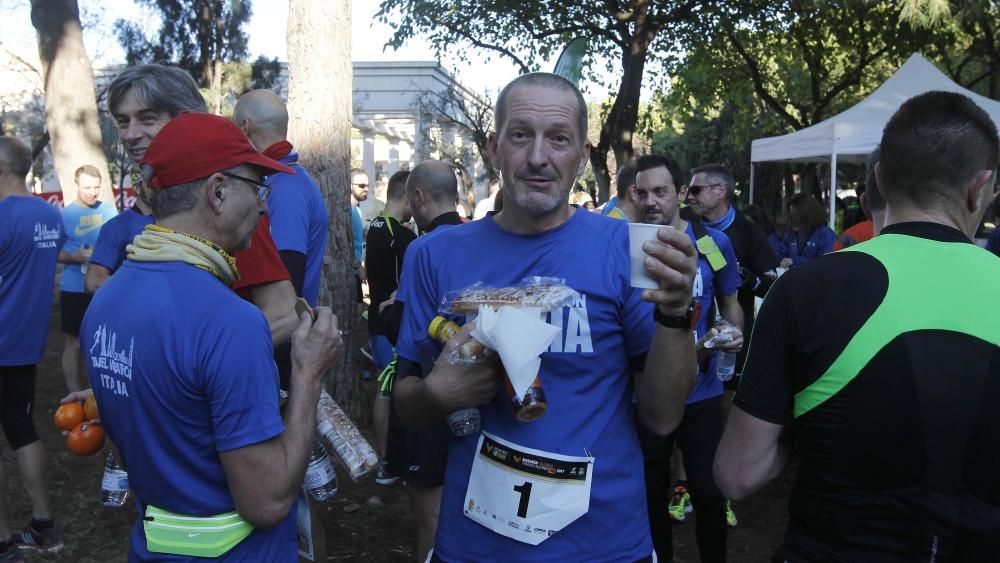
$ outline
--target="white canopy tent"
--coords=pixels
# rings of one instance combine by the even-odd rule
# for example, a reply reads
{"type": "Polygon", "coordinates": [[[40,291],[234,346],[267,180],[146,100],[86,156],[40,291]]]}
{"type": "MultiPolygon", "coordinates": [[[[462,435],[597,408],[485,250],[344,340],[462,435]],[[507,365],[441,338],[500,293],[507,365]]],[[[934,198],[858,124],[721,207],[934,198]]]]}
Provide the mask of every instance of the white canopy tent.
{"type": "MultiPolygon", "coordinates": [[[[995,124],[1000,128],[1000,103],[963,88],[954,82],[919,54],[915,53],[889,79],[862,101],[845,111],[810,127],[785,135],[754,140],[751,149],[750,203],[754,200],[754,163],[771,161],[831,163],[831,186],[836,186],[837,161],[865,164],[869,155],[880,142],[884,126],[904,101],[916,95],[933,90],[957,92],[968,96],[991,116],[995,124]]],[[[830,225],[832,229],[835,219],[835,197],[830,197],[830,225]]]]}

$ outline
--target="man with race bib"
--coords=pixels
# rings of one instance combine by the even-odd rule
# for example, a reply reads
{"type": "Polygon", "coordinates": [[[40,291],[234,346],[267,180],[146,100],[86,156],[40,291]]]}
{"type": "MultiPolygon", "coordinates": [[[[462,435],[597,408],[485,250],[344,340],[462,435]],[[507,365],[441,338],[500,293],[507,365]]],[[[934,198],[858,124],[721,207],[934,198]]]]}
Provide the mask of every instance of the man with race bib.
{"type": "MultiPolygon", "coordinates": [[[[398,298],[407,302],[397,349],[399,360],[395,396],[400,417],[410,426],[426,428],[457,409],[479,407],[483,432],[451,440],[441,508],[432,561],[651,561],[654,555],[646,512],[641,453],[636,433],[636,419],[656,434],[667,435],[677,426],[696,371],[691,324],[696,251],[685,233],[663,228],[645,247],[647,269],[661,288],[643,291],[630,286],[627,224],[568,206],[568,196],[589,157],[586,105],[577,87],[555,74],[533,73],[516,78],[500,92],[495,110],[497,131],[489,136],[489,155],[503,176],[503,211],[481,220],[427,236],[425,243],[407,253],[398,298]],[[530,422],[517,421],[503,387],[499,362],[457,363],[448,361],[459,345],[469,341],[474,322],[467,323],[441,352],[427,333],[444,294],[481,282],[491,286],[512,286],[529,276],[559,278],[580,295],[577,300],[548,314],[548,323],[561,329],[542,357],[538,376],[549,406],[546,416],[530,422]],[[591,256],[608,256],[607,264],[595,269],[591,256]],[[437,359],[432,370],[421,377],[420,364],[437,359]]],[[[451,316],[459,325],[467,319],[451,316]]]]}

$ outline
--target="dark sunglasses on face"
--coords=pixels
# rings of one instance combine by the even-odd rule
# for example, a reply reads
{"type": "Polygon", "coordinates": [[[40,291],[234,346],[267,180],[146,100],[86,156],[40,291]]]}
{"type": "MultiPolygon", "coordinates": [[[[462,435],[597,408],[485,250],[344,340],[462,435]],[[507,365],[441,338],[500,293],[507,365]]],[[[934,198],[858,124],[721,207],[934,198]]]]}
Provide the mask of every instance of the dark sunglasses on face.
{"type": "Polygon", "coordinates": [[[356,186],[360,188],[365,189],[369,186],[368,185],[367,183],[353,183],[352,185],[356,186]]]}
{"type": "Polygon", "coordinates": [[[727,185],[723,183],[714,183],[716,184],[702,185],[692,185],[688,186],[688,194],[692,196],[698,196],[702,190],[721,186],[725,187],[727,185]]]}

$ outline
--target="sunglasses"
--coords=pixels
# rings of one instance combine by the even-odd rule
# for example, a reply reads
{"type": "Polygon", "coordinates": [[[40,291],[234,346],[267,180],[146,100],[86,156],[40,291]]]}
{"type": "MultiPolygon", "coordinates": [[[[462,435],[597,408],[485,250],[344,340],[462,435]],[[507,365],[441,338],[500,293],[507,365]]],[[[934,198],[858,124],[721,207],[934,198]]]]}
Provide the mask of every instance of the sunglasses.
{"type": "Polygon", "coordinates": [[[714,183],[716,184],[702,185],[692,185],[688,186],[688,193],[692,196],[698,196],[702,190],[707,189],[718,187],[726,187],[727,185],[723,183],[714,183]]]}
{"type": "Polygon", "coordinates": [[[367,188],[369,184],[365,183],[352,183],[352,185],[356,186],[363,189],[367,188]]]}
{"type": "Polygon", "coordinates": [[[272,189],[272,185],[263,181],[258,181],[228,172],[223,171],[221,174],[227,177],[243,181],[256,187],[258,201],[265,201],[269,195],[272,189]]]}

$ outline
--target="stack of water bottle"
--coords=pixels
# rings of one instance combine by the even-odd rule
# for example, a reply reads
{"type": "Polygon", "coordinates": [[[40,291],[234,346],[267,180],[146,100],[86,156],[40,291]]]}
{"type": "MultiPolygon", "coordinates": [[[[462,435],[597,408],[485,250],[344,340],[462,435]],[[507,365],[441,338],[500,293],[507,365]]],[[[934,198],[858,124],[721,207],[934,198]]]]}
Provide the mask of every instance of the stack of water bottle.
{"type": "MultiPolygon", "coordinates": [[[[324,442],[332,448],[336,457],[354,480],[378,468],[381,462],[375,451],[356,426],[324,389],[319,399],[316,418],[317,423],[315,444],[308,462],[303,487],[316,501],[324,501],[333,497],[338,491],[337,477],[324,442]]],[[[101,490],[102,503],[107,507],[116,508],[125,505],[129,492],[128,473],[124,466],[113,452],[108,452],[101,490]]],[[[287,392],[281,391],[282,400],[287,398],[287,392]]]]}

